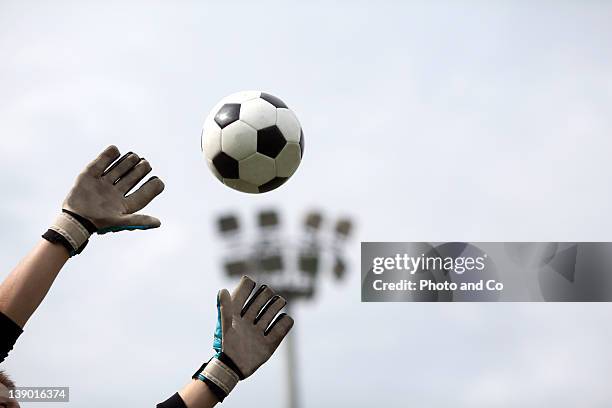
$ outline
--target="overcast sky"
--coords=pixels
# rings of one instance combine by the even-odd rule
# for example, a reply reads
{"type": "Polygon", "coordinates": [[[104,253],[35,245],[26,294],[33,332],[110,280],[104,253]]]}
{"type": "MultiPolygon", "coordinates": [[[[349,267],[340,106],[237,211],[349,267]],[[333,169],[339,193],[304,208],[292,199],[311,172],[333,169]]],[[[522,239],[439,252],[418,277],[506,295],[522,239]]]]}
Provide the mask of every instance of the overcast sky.
{"type": "MultiPolygon", "coordinates": [[[[69,262],[4,366],[20,386],[70,386],[73,407],[152,406],[180,388],[211,352],[217,289],[235,284],[223,277],[219,265],[221,247],[212,229],[212,218],[225,211],[239,211],[246,219],[262,208],[280,206],[286,224],[297,224],[304,211],[317,206],[331,216],[350,214],[358,220],[357,235],[346,249],[353,269],[347,281],[336,283],[325,275],[316,302],[294,307],[303,407],[604,407],[612,398],[611,305],[603,304],[361,304],[359,298],[359,241],[537,241],[612,240],[610,177],[612,170],[612,3],[595,1],[555,2],[280,2],[234,2],[230,5],[207,2],[0,2],[0,243],[0,277],[4,277],[47,228],[81,167],[111,142],[148,158],[167,190],[146,210],[163,221],[161,230],[96,236],[82,255],[69,262]],[[296,111],[305,131],[306,153],[300,169],[281,189],[259,196],[241,194],[223,186],[210,174],[200,153],[200,129],[207,112],[222,96],[244,89],[260,89],[279,96],[296,111]]],[[[284,407],[284,349],[256,374],[239,386],[223,405],[284,407]]]]}

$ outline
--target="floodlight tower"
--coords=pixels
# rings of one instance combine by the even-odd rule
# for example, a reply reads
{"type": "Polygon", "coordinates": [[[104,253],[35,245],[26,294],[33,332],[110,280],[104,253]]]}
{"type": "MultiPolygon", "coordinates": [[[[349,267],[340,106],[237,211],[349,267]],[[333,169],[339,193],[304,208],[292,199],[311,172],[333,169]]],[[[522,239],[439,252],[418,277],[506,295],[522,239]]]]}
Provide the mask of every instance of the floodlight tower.
{"type": "MultiPolygon", "coordinates": [[[[277,211],[268,209],[260,211],[257,215],[255,236],[250,237],[246,230],[242,229],[238,216],[233,214],[221,216],[217,220],[217,229],[226,244],[226,252],[223,258],[223,267],[227,276],[235,278],[246,274],[251,275],[260,282],[265,282],[288,301],[286,308],[289,315],[297,299],[308,300],[315,298],[316,284],[324,265],[330,264],[332,275],[338,279],[342,279],[347,271],[343,253],[344,246],[352,230],[352,221],[347,218],[342,218],[337,221],[332,231],[325,230],[323,214],[315,211],[307,213],[302,224],[302,230],[297,240],[288,238],[282,235],[280,215],[277,211]]],[[[295,334],[295,330],[284,340],[287,352],[288,408],[299,408],[299,402],[295,334]]]]}

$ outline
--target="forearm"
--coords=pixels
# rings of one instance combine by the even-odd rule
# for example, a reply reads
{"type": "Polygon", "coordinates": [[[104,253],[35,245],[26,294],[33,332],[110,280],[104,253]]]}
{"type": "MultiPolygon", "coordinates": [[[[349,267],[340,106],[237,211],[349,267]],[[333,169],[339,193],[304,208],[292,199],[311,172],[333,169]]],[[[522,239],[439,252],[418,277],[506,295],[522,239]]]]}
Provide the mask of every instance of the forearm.
{"type": "Polygon", "coordinates": [[[217,398],[207,385],[202,381],[194,379],[183,388],[179,393],[185,404],[189,408],[210,408],[215,406],[219,402],[217,398]]]}
{"type": "Polygon", "coordinates": [[[63,246],[51,243],[42,239],[27,256],[22,259],[0,286],[0,311],[10,318],[22,328],[44,299],[59,272],[69,258],[68,252],[63,246]]]}
{"type": "Polygon", "coordinates": [[[199,380],[194,380],[186,385],[180,392],[175,394],[165,401],[157,405],[157,408],[210,408],[215,406],[219,401],[205,383],[199,380]]]}

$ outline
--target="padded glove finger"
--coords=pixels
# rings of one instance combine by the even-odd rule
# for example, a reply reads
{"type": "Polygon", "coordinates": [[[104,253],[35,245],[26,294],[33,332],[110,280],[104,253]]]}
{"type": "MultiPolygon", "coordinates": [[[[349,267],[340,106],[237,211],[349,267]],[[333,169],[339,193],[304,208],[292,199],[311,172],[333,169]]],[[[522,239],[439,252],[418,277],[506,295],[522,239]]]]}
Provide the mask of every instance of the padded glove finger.
{"type": "Polygon", "coordinates": [[[128,152],[117,161],[109,168],[103,173],[102,178],[105,179],[111,183],[116,184],[120,178],[130,172],[133,167],[141,160],[138,155],[132,152],[128,152]]]}
{"type": "Polygon", "coordinates": [[[270,326],[269,328],[265,330],[265,335],[271,339],[272,343],[276,345],[275,348],[279,345],[282,340],[288,333],[294,325],[294,319],[284,313],[281,313],[270,326]]]}
{"type": "Polygon", "coordinates": [[[105,170],[107,168],[116,160],[120,157],[120,153],[117,147],[113,145],[111,145],[104,150],[99,156],[86,166],[85,172],[95,177],[101,177],[105,170]]]}
{"type": "Polygon", "coordinates": [[[141,158],[139,162],[126,174],[120,178],[116,184],[120,191],[124,192],[124,195],[127,195],[129,191],[133,189],[144,177],[152,171],[152,167],[146,159],[141,158]]]}
{"type": "Polygon", "coordinates": [[[133,213],[142,209],[152,201],[155,197],[163,192],[165,185],[157,176],[153,176],[139,188],[134,192],[126,197],[126,209],[128,213],[133,213]]]}
{"type": "Polygon", "coordinates": [[[284,307],[287,303],[285,299],[279,295],[275,295],[264,307],[256,318],[255,323],[261,326],[265,330],[270,324],[276,316],[284,307]]]}
{"type": "Polygon", "coordinates": [[[247,276],[243,276],[237,286],[232,293],[232,302],[242,308],[246,302],[249,296],[257,284],[251,279],[247,276]]]}
{"type": "Polygon", "coordinates": [[[274,291],[266,285],[262,285],[258,290],[246,304],[241,311],[241,316],[245,319],[254,323],[257,316],[266,303],[274,296],[274,291]]]}

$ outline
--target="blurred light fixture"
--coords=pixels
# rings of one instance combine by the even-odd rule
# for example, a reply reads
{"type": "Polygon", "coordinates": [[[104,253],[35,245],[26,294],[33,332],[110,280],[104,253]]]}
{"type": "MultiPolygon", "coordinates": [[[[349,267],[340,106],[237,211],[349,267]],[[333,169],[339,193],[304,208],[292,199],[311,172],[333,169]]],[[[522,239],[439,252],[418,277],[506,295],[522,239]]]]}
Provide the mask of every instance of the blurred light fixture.
{"type": "Polygon", "coordinates": [[[270,255],[262,257],[259,261],[259,269],[264,272],[271,273],[275,272],[279,272],[283,270],[283,260],[281,254],[273,254],[275,255],[270,255]]]}
{"type": "Polygon", "coordinates": [[[352,230],[353,226],[351,220],[344,218],[345,219],[340,219],[336,224],[335,230],[337,235],[341,236],[343,238],[347,238],[350,234],[352,230]]]}
{"type": "Polygon", "coordinates": [[[346,265],[343,259],[337,256],[336,257],[334,263],[333,271],[334,275],[337,279],[341,279],[344,277],[346,270],[346,265]]]}
{"type": "Polygon", "coordinates": [[[317,212],[311,212],[307,214],[307,215],[304,223],[306,228],[312,230],[318,231],[320,229],[322,221],[322,217],[321,213],[317,212]]]}
{"type": "Polygon", "coordinates": [[[278,213],[272,210],[267,210],[265,211],[261,211],[258,216],[258,223],[261,228],[276,228],[280,225],[278,213]]]}
{"type": "Polygon", "coordinates": [[[225,262],[224,267],[226,274],[231,277],[236,277],[245,275],[249,273],[249,264],[245,261],[239,260],[237,261],[231,261],[225,262]]]}
{"type": "Polygon", "coordinates": [[[319,269],[320,259],[318,254],[301,253],[299,257],[299,270],[312,276],[317,276],[319,269]]]}
{"type": "Polygon", "coordinates": [[[233,215],[225,215],[227,216],[222,216],[218,218],[217,223],[218,231],[223,235],[238,232],[239,228],[239,222],[237,217],[233,215]]]}

